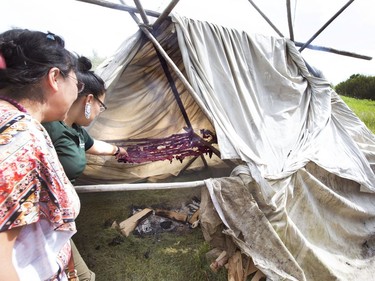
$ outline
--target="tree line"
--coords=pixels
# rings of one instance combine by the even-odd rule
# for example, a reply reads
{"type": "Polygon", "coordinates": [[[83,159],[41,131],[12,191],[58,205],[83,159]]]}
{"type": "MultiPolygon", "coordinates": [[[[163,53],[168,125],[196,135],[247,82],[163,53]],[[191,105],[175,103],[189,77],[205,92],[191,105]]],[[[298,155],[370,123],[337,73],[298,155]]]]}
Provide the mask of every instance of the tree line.
{"type": "Polygon", "coordinates": [[[359,74],[352,74],[350,78],[345,81],[341,82],[334,87],[335,91],[340,95],[354,98],[359,99],[364,99],[375,100],[375,76],[367,76],[359,74]]]}

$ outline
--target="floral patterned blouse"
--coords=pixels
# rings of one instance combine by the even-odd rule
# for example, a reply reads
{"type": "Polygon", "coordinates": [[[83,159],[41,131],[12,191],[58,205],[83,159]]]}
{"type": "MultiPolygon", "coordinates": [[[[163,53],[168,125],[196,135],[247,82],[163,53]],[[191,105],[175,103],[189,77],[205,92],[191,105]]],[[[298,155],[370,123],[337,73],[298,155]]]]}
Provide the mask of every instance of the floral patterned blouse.
{"type": "Polygon", "coordinates": [[[13,254],[14,265],[21,280],[66,280],[64,271],[70,256],[69,238],[76,232],[75,219],[78,214],[80,207],[79,199],[73,187],[64,172],[48,134],[40,123],[27,114],[10,108],[4,105],[0,105],[0,232],[17,227],[23,227],[15,243],[13,254]],[[29,274],[37,274],[34,279],[29,274]],[[40,256],[45,257],[42,262],[40,256]],[[51,264],[46,266],[46,262],[51,264]],[[35,247],[35,250],[29,248],[35,247]]]}

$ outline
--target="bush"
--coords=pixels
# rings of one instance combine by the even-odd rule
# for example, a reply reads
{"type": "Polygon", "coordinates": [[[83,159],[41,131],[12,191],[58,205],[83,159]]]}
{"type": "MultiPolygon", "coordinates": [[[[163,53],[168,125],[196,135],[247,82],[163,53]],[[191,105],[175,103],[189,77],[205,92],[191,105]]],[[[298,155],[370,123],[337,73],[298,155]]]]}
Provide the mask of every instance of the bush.
{"type": "Polygon", "coordinates": [[[354,98],[358,99],[362,99],[375,100],[375,76],[366,76],[358,74],[352,74],[349,79],[345,81],[340,83],[335,87],[335,91],[340,95],[354,98]]]}

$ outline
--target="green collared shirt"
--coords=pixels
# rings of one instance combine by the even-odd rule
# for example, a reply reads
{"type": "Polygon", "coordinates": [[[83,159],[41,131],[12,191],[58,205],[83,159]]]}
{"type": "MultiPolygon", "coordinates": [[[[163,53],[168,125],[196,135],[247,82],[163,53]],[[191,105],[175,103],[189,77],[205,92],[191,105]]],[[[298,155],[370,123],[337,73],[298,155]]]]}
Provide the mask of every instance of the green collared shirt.
{"type": "Polygon", "coordinates": [[[43,123],[43,124],[50,136],[57,153],[60,161],[69,180],[74,184],[75,181],[83,172],[87,163],[85,151],[92,147],[94,140],[89,135],[85,129],[75,124],[71,127],[67,126],[64,122],[58,121],[53,122],[43,123]]]}

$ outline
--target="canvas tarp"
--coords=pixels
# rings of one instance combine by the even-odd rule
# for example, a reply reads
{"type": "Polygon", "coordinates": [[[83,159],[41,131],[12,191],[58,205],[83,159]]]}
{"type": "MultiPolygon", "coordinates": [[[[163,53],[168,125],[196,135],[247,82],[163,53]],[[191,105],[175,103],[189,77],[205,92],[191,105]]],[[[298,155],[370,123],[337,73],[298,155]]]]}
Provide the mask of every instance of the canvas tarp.
{"type": "MultiPolygon", "coordinates": [[[[101,113],[88,129],[92,136],[99,139],[121,143],[124,139],[163,138],[179,133],[184,133],[187,125],[179,108],[154,47],[148,40],[141,36],[143,32],[139,31],[130,38],[126,40],[108,64],[104,63],[102,68],[96,70],[106,82],[108,89],[105,102],[108,108],[105,112],[101,113]]],[[[119,163],[112,157],[105,157],[88,155],[88,164],[80,183],[85,183],[149,182],[161,181],[167,177],[173,176],[172,181],[185,166],[189,159],[185,159],[182,163],[178,161],[163,161],[139,164],[127,164],[119,163]]],[[[212,124],[172,70],[171,73],[180,98],[183,104],[193,129],[198,133],[200,129],[215,131],[212,124]]],[[[175,32],[174,26],[169,23],[162,26],[163,30],[157,37],[168,54],[179,68],[184,72],[184,67],[175,32]]],[[[210,168],[205,169],[203,178],[212,176],[229,175],[228,168],[217,156],[213,155],[212,158],[205,157],[210,168]],[[210,167],[218,167],[214,171],[210,167]]],[[[196,170],[205,166],[199,157],[188,169],[196,170]]],[[[196,173],[194,180],[198,178],[196,173]]]]}
{"type": "MultiPolygon", "coordinates": [[[[308,66],[290,40],[247,33],[174,15],[173,21],[156,36],[166,51],[188,78],[195,91],[189,94],[174,74],[176,84],[194,128],[211,128],[216,132],[222,159],[240,159],[245,164],[237,167],[231,175],[208,178],[202,194],[202,228],[207,240],[224,249],[230,244],[218,242],[228,239],[245,254],[252,257],[256,266],[272,280],[368,280],[374,275],[375,189],[375,137],[333,91],[326,79],[315,75],[319,72],[308,66]],[[197,104],[205,107],[202,112],[197,104]]],[[[100,116],[89,130],[95,138],[118,140],[135,136],[156,137],[178,132],[184,127],[183,122],[152,46],[144,42],[141,35],[137,34],[123,46],[101,74],[110,83],[106,101],[111,109],[100,116]]],[[[107,160],[91,160],[85,175],[104,178],[121,178],[136,171],[144,176],[173,173],[178,167],[154,163],[132,167],[107,160]]]]}

